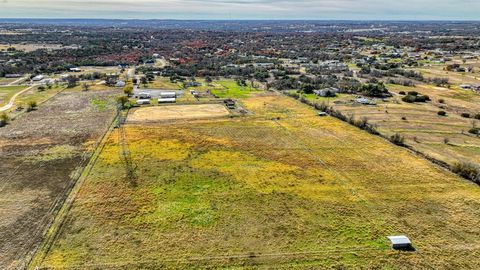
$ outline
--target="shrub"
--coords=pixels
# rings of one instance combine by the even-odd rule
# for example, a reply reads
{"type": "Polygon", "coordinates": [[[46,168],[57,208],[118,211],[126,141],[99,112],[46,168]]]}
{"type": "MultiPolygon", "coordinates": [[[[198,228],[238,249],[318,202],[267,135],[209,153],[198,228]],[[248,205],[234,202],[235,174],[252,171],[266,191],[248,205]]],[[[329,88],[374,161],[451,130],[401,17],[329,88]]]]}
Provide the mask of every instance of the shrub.
{"type": "Polygon", "coordinates": [[[462,113],[461,116],[465,118],[471,118],[471,115],[468,113],[462,113]]]}
{"type": "Polygon", "coordinates": [[[406,121],[407,119],[405,116],[401,118],[402,120],[406,121]]]}
{"type": "Polygon", "coordinates": [[[406,95],[405,91],[400,91],[399,94],[402,95],[406,95]]]}
{"type": "Polygon", "coordinates": [[[32,100],[33,101],[29,101],[27,105],[27,112],[33,111],[34,110],[38,107],[37,102],[32,100]]]}
{"type": "Polygon", "coordinates": [[[409,94],[403,97],[402,100],[403,101],[408,103],[421,102],[425,102],[430,101],[430,100],[429,96],[425,95],[417,95],[419,94],[415,92],[415,94],[414,95],[410,94],[413,92],[409,92],[409,94]]]}
{"type": "Polygon", "coordinates": [[[429,96],[423,95],[419,96],[416,96],[415,102],[426,102],[430,100],[429,96]]]}
{"type": "Polygon", "coordinates": [[[123,90],[124,92],[124,94],[128,95],[126,96],[131,96],[133,94],[134,90],[134,89],[132,85],[129,85],[125,86],[123,90]]]}
{"type": "Polygon", "coordinates": [[[439,111],[436,113],[440,116],[445,116],[448,114],[444,111],[439,111]]]}
{"type": "Polygon", "coordinates": [[[473,127],[475,128],[471,128],[469,131],[469,133],[476,135],[480,135],[480,128],[479,128],[473,127]]]}
{"type": "Polygon", "coordinates": [[[404,137],[397,133],[395,134],[390,137],[390,141],[395,144],[400,146],[404,146],[404,137]]]}
{"type": "Polygon", "coordinates": [[[473,181],[478,184],[480,184],[480,168],[476,165],[471,163],[465,162],[457,162],[451,167],[452,171],[465,178],[473,181]]]}
{"type": "Polygon", "coordinates": [[[445,102],[445,100],[443,99],[439,99],[438,102],[442,104],[446,103],[445,102]]]}
{"type": "Polygon", "coordinates": [[[10,117],[5,112],[1,114],[0,117],[0,127],[2,127],[8,124],[8,123],[10,119],[10,117]]]}
{"type": "Polygon", "coordinates": [[[416,97],[411,95],[406,95],[408,96],[404,96],[402,99],[402,101],[409,103],[414,103],[416,101],[416,97]]]}
{"type": "Polygon", "coordinates": [[[414,91],[410,91],[409,90],[408,95],[414,96],[418,96],[418,92],[414,91]]]}
{"type": "Polygon", "coordinates": [[[117,101],[119,105],[123,108],[124,108],[128,107],[129,103],[129,98],[126,96],[121,96],[117,98],[117,101]]]}
{"type": "Polygon", "coordinates": [[[473,117],[476,119],[480,120],[480,112],[479,114],[477,114],[473,117]]]}
{"type": "Polygon", "coordinates": [[[328,107],[323,101],[321,104],[315,103],[315,109],[316,109],[322,112],[328,112],[328,107]]]}
{"type": "Polygon", "coordinates": [[[46,87],[42,85],[43,86],[40,86],[36,89],[40,92],[42,92],[46,90],[46,87]]]}

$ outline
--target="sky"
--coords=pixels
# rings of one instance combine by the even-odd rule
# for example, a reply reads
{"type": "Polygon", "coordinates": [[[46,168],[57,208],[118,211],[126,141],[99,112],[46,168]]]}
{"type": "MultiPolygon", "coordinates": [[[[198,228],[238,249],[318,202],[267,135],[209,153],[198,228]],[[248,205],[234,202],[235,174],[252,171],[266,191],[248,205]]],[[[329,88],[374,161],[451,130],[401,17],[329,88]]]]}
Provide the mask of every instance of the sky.
{"type": "Polygon", "coordinates": [[[480,0],[97,0],[0,0],[0,18],[101,18],[110,19],[114,18],[127,19],[283,19],[354,20],[480,20],[480,0]]]}

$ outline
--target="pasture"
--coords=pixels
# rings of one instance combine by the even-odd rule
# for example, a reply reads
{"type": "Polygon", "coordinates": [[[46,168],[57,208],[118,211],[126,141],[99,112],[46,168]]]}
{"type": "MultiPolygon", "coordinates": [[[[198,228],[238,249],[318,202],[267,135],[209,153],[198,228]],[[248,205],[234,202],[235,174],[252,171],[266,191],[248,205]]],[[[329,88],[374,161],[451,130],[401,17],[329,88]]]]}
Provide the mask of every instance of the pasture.
{"type": "MultiPolygon", "coordinates": [[[[451,164],[461,161],[480,163],[480,138],[467,132],[474,126],[480,125],[480,121],[470,118],[461,117],[461,113],[469,113],[472,117],[480,112],[480,96],[468,90],[450,89],[428,85],[419,85],[415,87],[408,87],[393,85],[388,85],[389,89],[395,96],[387,101],[376,100],[376,106],[367,106],[356,104],[343,96],[331,100],[329,104],[346,115],[359,119],[366,118],[372,124],[376,125],[379,132],[386,136],[390,136],[397,133],[403,135],[406,144],[431,157],[451,164]],[[422,103],[406,103],[400,100],[403,96],[398,93],[402,92],[416,91],[421,94],[430,96],[432,102],[422,103]],[[442,110],[447,111],[447,116],[443,117],[436,114],[442,110]],[[335,100],[340,101],[335,104],[335,100]]],[[[316,102],[320,104],[326,101],[316,102]]],[[[355,99],[350,96],[350,100],[355,99]]]]}
{"type": "Polygon", "coordinates": [[[480,264],[480,245],[478,219],[480,212],[480,191],[477,186],[433,165],[404,149],[333,118],[316,116],[316,111],[289,98],[272,93],[243,98],[242,102],[250,114],[236,118],[192,119],[151,123],[127,122],[122,138],[120,128],[111,133],[90,173],[79,188],[74,201],[56,235],[51,235],[51,244],[38,253],[31,267],[37,266],[41,269],[244,269],[262,268],[277,269],[313,269],[326,268],[349,269],[443,269],[474,268],[480,264]],[[385,236],[405,233],[411,238],[418,251],[414,253],[392,251],[385,236]],[[136,177],[126,177],[121,145],[127,145],[136,177]]]}

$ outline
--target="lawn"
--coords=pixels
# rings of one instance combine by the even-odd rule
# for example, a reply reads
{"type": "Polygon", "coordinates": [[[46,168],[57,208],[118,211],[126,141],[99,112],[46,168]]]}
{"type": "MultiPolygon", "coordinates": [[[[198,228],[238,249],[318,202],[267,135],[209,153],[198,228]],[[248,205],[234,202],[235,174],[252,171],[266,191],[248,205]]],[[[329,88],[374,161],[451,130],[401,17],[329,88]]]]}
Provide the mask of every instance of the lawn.
{"type": "Polygon", "coordinates": [[[249,96],[250,94],[261,91],[261,90],[255,87],[245,86],[240,86],[233,80],[218,80],[220,81],[216,81],[215,80],[214,85],[218,86],[216,87],[212,90],[212,93],[220,98],[244,98],[249,96]]]}
{"type": "Polygon", "coordinates": [[[39,253],[34,264],[50,269],[209,269],[219,268],[322,269],[326,268],[347,269],[447,269],[474,268],[479,265],[480,231],[477,220],[480,213],[480,190],[477,186],[439,168],[405,150],[331,117],[319,118],[314,110],[289,98],[274,94],[264,94],[242,99],[243,104],[252,113],[244,117],[166,122],[153,124],[128,124],[125,128],[129,151],[137,178],[126,178],[124,164],[121,159],[118,129],[111,134],[91,172],[83,183],[59,233],[50,248],[39,253]],[[385,236],[404,233],[412,239],[419,252],[409,253],[391,251],[385,236]]]}

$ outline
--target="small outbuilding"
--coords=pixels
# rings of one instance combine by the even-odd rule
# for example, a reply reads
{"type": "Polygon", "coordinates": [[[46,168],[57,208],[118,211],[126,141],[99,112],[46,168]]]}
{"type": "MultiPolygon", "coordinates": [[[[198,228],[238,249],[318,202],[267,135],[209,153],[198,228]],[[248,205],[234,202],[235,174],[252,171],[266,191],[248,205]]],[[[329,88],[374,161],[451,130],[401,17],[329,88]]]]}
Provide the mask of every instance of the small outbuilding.
{"type": "Polygon", "coordinates": [[[44,79],[46,77],[42,75],[38,75],[34,77],[33,76],[32,81],[40,81],[44,79]]]}
{"type": "Polygon", "coordinates": [[[174,103],[176,102],[176,98],[170,98],[166,97],[168,98],[158,98],[158,103],[174,103]]]}
{"type": "Polygon", "coordinates": [[[390,241],[393,249],[398,250],[414,251],[415,250],[410,240],[407,236],[401,235],[399,236],[389,236],[387,237],[390,241]]]}
{"type": "Polygon", "coordinates": [[[142,92],[138,94],[138,98],[141,99],[151,99],[152,97],[150,93],[146,92],[142,92]]]}
{"type": "Polygon", "coordinates": [[[177,95],[176,92],[172,91],[168,92],[161,92],[160,94],[160,98],[164,99],[165,98],[176,98],[177,95]]]}
{"type": "Polygon", "coordinates": [[[118,81],[115,85],[115,87],[125,87],[126,85],[127,84],[123,81],[118,81]]]}
{"type": "Polygon", "coordinates": [[[136,101],[137,105],[146,105],[150,104],[150,99],[139,99],[136,101]]]}

